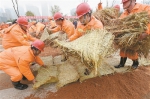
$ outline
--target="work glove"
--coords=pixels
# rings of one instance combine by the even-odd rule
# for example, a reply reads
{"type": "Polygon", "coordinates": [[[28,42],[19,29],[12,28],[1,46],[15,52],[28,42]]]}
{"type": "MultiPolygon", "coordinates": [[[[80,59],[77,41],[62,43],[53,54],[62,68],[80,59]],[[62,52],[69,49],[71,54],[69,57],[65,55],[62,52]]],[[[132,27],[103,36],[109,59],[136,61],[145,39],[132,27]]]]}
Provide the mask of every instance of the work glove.
{"type": "Polygon", "coordinates": [[[36,82],[35,78],[34,80],[33,78],[32,83],[35,84],[36,82]]]}

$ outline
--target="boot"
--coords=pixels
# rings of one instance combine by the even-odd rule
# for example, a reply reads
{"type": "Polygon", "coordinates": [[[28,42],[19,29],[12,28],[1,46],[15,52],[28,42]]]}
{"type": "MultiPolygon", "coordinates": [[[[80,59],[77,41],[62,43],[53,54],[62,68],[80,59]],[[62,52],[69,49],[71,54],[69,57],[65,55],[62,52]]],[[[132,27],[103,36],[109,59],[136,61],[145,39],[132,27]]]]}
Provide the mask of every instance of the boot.
{"type": "Polygon", "coordinates": [[[113,67],[117,68],[124,67],[125,63],[126,63],[127,57],[121,57],[120,62],[120,64],[116,66],[113,67]]]}
{"type": "Polygon", "coordinates": [[[11,81],[13,82],[11,83],[15,86],[13,87],[20,90],[23,90],[29,87],[28,86],[28,85],[20,83],[20,81],[16,82],[11,81]]]}
{"type": "Polygon", "coordinates": [[[133,61],[132,68],[135,69],[137,68],[139,64],[138,59],[134,60],[131,61],[133,61]]]}

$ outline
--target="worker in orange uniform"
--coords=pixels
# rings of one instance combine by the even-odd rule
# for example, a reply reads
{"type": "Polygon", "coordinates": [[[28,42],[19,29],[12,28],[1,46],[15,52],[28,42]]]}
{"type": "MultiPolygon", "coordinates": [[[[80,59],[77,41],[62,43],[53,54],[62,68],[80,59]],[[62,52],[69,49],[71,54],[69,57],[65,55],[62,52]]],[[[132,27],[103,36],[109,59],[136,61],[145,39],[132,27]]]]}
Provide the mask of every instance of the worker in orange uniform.
{"type": "Polygon", "coordinates": [[[31,46],[23,46],[15,47],[7,49],[0,53],[0,70],[4,71],[5,73],[9,75],[12,82],[12,83],[16,89],[23,90],[27,88],[28,86],[28,85],[20,83],[21,79],[22,81],[23,76],[27,78],[28,80],[33,82],[34,84],[35,82],[35,78],[30,69],[30,63],[35,62],[39,64],[41,66],[46,67],[46,65],[44,65],[43,61],[38,56],[41,52],[42,51],[44,50],[44,46],[45,46],[43,41],[37,40],[33,42],[32,42],[31,46]]]}
{"type": "Polygon", "coordinates": [[[5,29],[9,27],[9,24],[1,23],[0,26],[0,38],[4,37],[3,36],[4,30],[5,29]]]}
{"type": "Polygon", "coordinates": [[[28,32],[34,37],[39,38],[37,37],[41,34],[39,33],[43,33],[43,32],[46,27],[46,25],[42,24],[44,23],[34,21],[30,23],[30,28],[29,26],[28,32]]]}
{"type": "Polygon", "coordinates": [[[40,33],[44,33],[43,32],[46,27],[46,25],[45,25],[40,22],[39,21],[36,25],[36,38],[40,33]]]}
{"type": "Polygon", "coordinates": [[[21,17],[20,16],[17,20],[17,23],[12,25],[13,26],[8,27],[10,28],[5,29],[5,33],[3,33],[2,46],[3,44],[4,49],[10,48],[13,47],[26,45],[24,46],[30,46],[30,42],[28,41],[32,41],[32,42],[36,40],[36,38],[34,38],[26,31],[28,27],[28,22],[25,18],[21,17]]]}
{"type": "MultiPolygon", "coordinates": [[[[2,29],[4,30],[0,30],[0,38],[2,38],[4,33],[5,33],[5,29],[8,29],[6,28],[2,29]]],[[[15,21],[14,19],[11,25],[15,24],[17,20],[16,18],[15,21]]]]}
{"type": "Polygon", "coordinates": [[[4,30],[0,30],[0,38],[2,38],[5,31],[4,30]]]}
{"type": "Polygon", "coordinates": [[[37,22],[35,21],[33,21],[29,23],[28,33],[32,34],[31,35],[36,33],[36,26],[37,22]]]}
{"type": "MultiPolygon", "coordinates": [[[[129,15],[140,12],[144,11],[148,11],[149,15],[150,13],[150,6],[148,5],[147,5],[136,3],[136,0],[122,0],[123,6],[123,8],[126,10],[121,14],[120,18],[124,18],[129,15]]],[[[135,69],[137,68],[139,64],[138,59],[138,53],[133,49],[134,52],[133,53],[132,55],[122,49],[120,51],[121,60],[120,58],[120,64],[114,67],[117,68],[124,67],[125,63],[127,59],[127,57],[133,61],[132,68],[135,69]]],[[[140,35],[139,40],[141,40],[147,37],[148,34],[150,34],[149,28],[150,30],[150,24],[148,24],[148,28],[146,32],[141,34],[141,37],[140,35]]]]}
{"type": "Polygon", "coordinates": [[[0,30],[2,30],[9,27],[9,24],[3,23],[1,23],[0,26],[0,30]]]}
{"type": "Polygon", "coordinates": [[[48,17],[49,21],[49,26],[50,24],[49,28],[52,29],[58,26],[56,24],[54,20],[53,22],[53,17],[48,17]]]}
{"type": "Polygon", "coordinates": [[[98,10],[102,10],[102,3],[100,3],[102,2],[98,3],[98,10]]]}
{"type": "Polygon", "coordinates": [[[103,27],[103,26],[102,22],[98,20],[93,16],[92,15],[91,9],[89,5],[86,3],[82,3],[78,5],[76,11],[76,13],[79,19],[79,22],[78,22],[75,34],[70,37],[67,41],[72,41],[78,38],[83,35],[84,35],[84,34],[87,30],[96,29],[102,29],[103,27]]]}
{"type": "Polygon", "coordinates": [[[54,19],[57,25],[57,27],[52,29],[47,29],[49,33],[54,33],[60,31],[63,33],[66,33],[67,34],[67,38],[68,38],[74,34],[75,30],[74,26],[72,22],[68,20],[66,20],[60,12],[58,12],[54,14],[54,19]]]}

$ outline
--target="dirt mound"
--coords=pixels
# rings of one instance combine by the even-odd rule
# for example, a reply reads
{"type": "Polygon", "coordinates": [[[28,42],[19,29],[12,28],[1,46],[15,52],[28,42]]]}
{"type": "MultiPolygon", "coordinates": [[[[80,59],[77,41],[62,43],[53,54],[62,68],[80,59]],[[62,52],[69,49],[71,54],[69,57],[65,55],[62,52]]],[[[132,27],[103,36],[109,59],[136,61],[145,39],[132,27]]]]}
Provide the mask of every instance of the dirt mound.
{"type": "MultiPolygon", "coordinates": [[[[77,82],[69,84],[70,85],[65,86],[60,89],[56,93],[48,92],[44,99],[150,99],[150,90],[149,86],[150,80],[150,67],[140,67],[140,68],[132,72],[128,72],[123,74],[118,74],[105,76],[93,78],[87,80],[82,83],[77,82]]],[[[37,98],[32,95],[29,97],[24,98],[27,99],[39,99],[37,96],[37,98]]]]}

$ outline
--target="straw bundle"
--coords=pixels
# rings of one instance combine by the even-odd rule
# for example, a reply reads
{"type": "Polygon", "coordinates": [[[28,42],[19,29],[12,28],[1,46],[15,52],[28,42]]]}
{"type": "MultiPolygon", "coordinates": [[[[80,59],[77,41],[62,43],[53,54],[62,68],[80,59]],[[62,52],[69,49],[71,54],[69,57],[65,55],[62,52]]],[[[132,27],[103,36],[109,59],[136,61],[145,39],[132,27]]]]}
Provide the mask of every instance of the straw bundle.
{"type": "Polygon", "coordinates": [[[112,24],[110,24],[110,26],[105,27],[107,30],[115,35],[115,42],[117,46],[118,44],[118,47],[132,54],[132,53],[136,51],[140,53],[138,54],[142,54],[146,56],[147,56],[150,48],[150,38],[149,36],[143,40],[140,41],[139,39],[140,35],[146,31],[147,29],[147,25],[150,21],[150,18],[147,12],[139,12],[141,13],[136,13],[128,16],[122,19],[119,19],[113,20],[112,24]]]}
{"type": "MultiPolygon", "coordinates": [[[[115,73],[116,72],[126,72],[126,69],[121,70],[119,69],[113,69],[112,62],[116,63],[115,62],[115,60],[113,60],[111,61],[106,58],[103,60],[101,66],[98,66],[98,75],[95,75],[93,70],[89,75],[85,75],[84,73],[87,68],[85,64],[81,62],[81,61],[78,57],[70,56],[69,56],[68,60],[61,64],[60,65],[52,66],[49,63],[48,65],[50,66],[47,68],[40,68],[38,71],[38,75],[36,77],[37,82],[34,84],[33,88],[36,89],[40,87],[40,86],[45,84],[50,83],[56,82],[57,89],[58,88],[60,88],[70,83],[75,82],[79,79],[81,83],[83,80],[91,78],[98,76],[106,75],[115,73]]],[[[48,63],[49,59],[50,58],[48,55],[47,57],[43,57],[44,62],[47,61],[46,63],[48,63]]]]}
{"type": "Polygon", "coordinates": [[[115,19],[117,19],[119,15],[119,11],[117,9],[113,8],[104,8],[106,9],[98,10],[92,14],[96,17],[96,18],[102,22],[104,26],[109,25],[110,20],[115,19]]]}
{"type": "Polygon", "coordinates": [[[97,75],[97,71],[98,65],[99,67],[101,63],[103,58],[109,54],[111,54],[112,50],[112,46],[114,38],[114,36],[110,33],[105,30],[92,30],[90,31],[89,31],[83,36],[71,42],[60,41],[56,40],[55,44],[56,43],[60,46],[61,46],[65,54],[69,56],[78,57],[81,61],[82,62],[86,65],[89,71],[89,72],[94,71],[94,75],[97,75]]]}
{"type": "Polygon", "coordinates": [[[47,29],[45,29],[40,39],[41,40],[45,43],[46,46],[56,47],[55,46],[53,42],[55,39],[64,40],[66,39],[66,34],[65,33],[63,34],[59,32],[54,33],[49,35],[49,32],[48,34],[47,29]]]}
{"type": "Polygon", "coordinates": [[[32,32],[34,33],[30,33],[30,35],[39,39],[41,38],[43,32],[41,32],[37,35],[39,36],[36,36],[36,32],[32,32]]]}
{"type": "MultiPolygon", "coordinates": [[[[57,81],[57,88],[63,87],[63,86],[76,81],[79,79],[79,75],[75,67],[68,61],[65,62],[61,64],[53,66],[49,64],[51,63],[48,64],[48,68],[45,68],[41,67],[38,69],[38,73],[36,77],[36,82],[33,86],[34,89],[36,89],[43,85],[47,84],[56,83],[57,81]]],[[[45,63],[48,63],[49,59],[49,55],[48,57],[45,57],[41,58],[46,60],[44,61],[48,61],[45,63]]]]}
{"type": "Polygon", "coordinates": [[[49,33],[47,32],[47,28],[45,28],[43,33],[40,39],[41,41],[45,41],[49,36],[49,33]]]}
{"type": "Polygon", "coordinates": [[[63,87],[64,85],[77,81],[79,79],[79,75],[77,71],[73,65],[72,65],[67,61],[63,64],[58,66],[58,73],[59,71],[58,80],[59,80],[57,84],[57,88],[63,87]]]}
{"type": "Polygon", "coordinates": [[[57,79],[58,74],[57,67],[53,66],[48,66],[48,68],[45,68],[41,67],[38,71],[38,73],[36,77],[36,82],[33,86],[34,89],[36,89],[40,87],[41,85],[51,83],[58,82],[58,77],[57,79]]]}
{"type": "Polygon", "coordinates": [[[70,56],[69,56],[67,61],[73,66],[75,67],[80,77],[79,78],[80,83],[81,82],[87,79],[93,78],[97,76],[97,75],[94,74],[94,71],[90,71],[92,72],[88,75],[85,75],[85,70],[87,70],[87,66],[82,62],[81,61],[78,57],[70,56]]]}
{"type": "Polygon", "coordinates": [[[103,62],[99,69],[99,74],[98,72],[99,76],[103,75],[114,74],[115,73],[115,69],[114,71],[113,66],[109,65],[106,60],[104,61],[103,62]]]}

